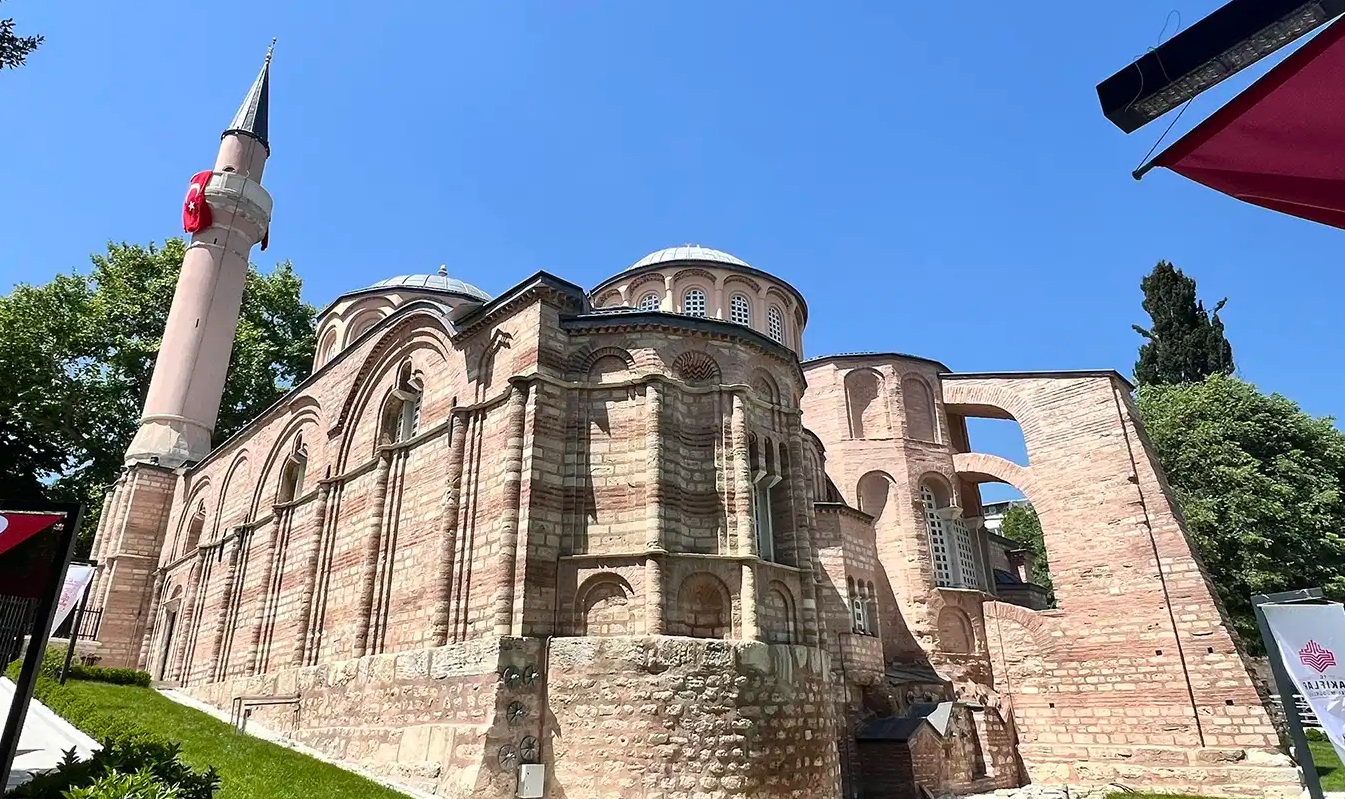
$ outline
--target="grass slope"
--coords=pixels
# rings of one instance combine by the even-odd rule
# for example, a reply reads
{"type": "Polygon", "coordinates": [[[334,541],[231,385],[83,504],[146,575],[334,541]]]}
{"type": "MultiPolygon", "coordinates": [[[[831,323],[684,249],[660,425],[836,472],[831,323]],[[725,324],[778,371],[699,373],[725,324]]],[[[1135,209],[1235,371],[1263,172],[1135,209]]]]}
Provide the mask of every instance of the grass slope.
{"type": "Polygon", "coordinates": [[[1332,745],[1326,741],[1309,741],[1309,745],[1324,791],[1329,792],[1345,791],[1345,770],[1332,745]]]}
{"type": "Polygon", "coordinates": [[[407,799],[403,795],[361,777],[305,755],[253,737],[234,733],[230,726],[204,713],[178,704],[152,690],[130,686],[71,681],[67,689],[110,715],[124,718],[168,740],[181,743],[181,760],[197,768],[215,767],[223,782],[215,799],[407,799]]]}

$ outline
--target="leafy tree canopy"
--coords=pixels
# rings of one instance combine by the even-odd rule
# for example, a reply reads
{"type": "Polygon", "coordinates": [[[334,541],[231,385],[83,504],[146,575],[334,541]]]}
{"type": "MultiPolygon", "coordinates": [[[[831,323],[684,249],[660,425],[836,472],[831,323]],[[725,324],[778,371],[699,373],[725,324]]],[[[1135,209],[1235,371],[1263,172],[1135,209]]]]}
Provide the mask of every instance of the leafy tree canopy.
{"type": "MultiPolygon", "coordinates": [[[[93,255],[91,273],[59,275],[45,286],[20,285],[0,301],[0,373],[8,377],[0,383],[0,456],[13,467],[0,487],[15,494],[30,493],[39,483],[49,496],[85,501],[96,518],[104,487],[114,481],[137,426],[186,248],[182,239],[170,239],[161,247],[110,243],[106,253],[93,255]]],[[[309,374],[314,352],[314,308],[300,299],[301,282],[289,263],[281,263],[268,275],[250,267],[214,443],[218,445],[309,374]]],[[[85,523],[85,546],[97,519],[92,517],[85,523]]]]}
{"type": "Polygon", "coordinates": [[[999,532],[1002,536],[1015,540],[1033,553],[1033,568],[1030,577],[1032,582],[1047,589],[1049,604],[1054,605],[1053,583],[1051,578],[1045,545],[1039,517],[1033,508],[1020,506],[1010,508],[1005,514],[999,532]]]}
{"type": "Polygon", "coordinates": [[[1212,374],[1233,374],[1234,366],[1231,346],[1226,338],[1219,314],[1227,299],[1219,300],[1212,313],[1207,311],[1196,295],[1196,282],[1167,261],[1160,261],[1141,282],[1144,298],[1142,306],[1153,322],[1150,328],[1132,327],[1147,340],[1140,348],[1135,370],[1135,381],[1141,385],[1174,384],[1199,381],[1212,374]]]}
{"type": "Polygon", "coordinates": [[[1187,519],[1189,533],[1237,630],[1253,650],[1262,649],[1250,601],[1251,595],[1320,586],[1335,600],[1345,599],[1345,435],[1327,418],[1313,418],[1283,396],[1262,394],[1251,384],[1216,373],[1200,382],[1183,385],[1141,387],[1138,397],[1142,420],[1187,519]]]}
{"type": "Polygon", "coordinates": [[[15,23],[12,18],[0,19],[0,70],[7,68],[13,69],[22,65],[30,53],[37,49],[44,39],[41,35],[25,36],[18,36],[15,31],[15,23]]]}

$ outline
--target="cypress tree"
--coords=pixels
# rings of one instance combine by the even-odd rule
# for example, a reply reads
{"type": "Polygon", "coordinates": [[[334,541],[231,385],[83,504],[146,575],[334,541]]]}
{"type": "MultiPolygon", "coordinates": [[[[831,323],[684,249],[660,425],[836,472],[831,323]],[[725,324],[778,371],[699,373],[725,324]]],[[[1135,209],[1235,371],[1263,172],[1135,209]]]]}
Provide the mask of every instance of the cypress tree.
{"type": "Polygon", "coordinates": [[[1135,365],[1135,381],[1141,385],[1167,385],[1199,382],[1213,374],[1232,374],[1234,365],[1231,346],[1225,336],[1224,327],[1218,313],[1228,300],[1220,299],[1211,314],[1197,297],[1195,281],[1164,259],[1140,282],[1144,297],[1142,307],[1152,320],[1151,328],[1132,325],[1146,340],[1139,350],[1139,358],[1135,365]]]}

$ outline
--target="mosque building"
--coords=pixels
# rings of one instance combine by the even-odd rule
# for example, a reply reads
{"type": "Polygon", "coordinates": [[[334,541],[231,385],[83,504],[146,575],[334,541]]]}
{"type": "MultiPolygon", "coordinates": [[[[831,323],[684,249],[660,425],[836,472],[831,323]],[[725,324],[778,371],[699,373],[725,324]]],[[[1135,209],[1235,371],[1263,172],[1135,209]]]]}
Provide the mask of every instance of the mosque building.
{"type": "Polygon", "coordinates": [[[195,176],[184,217],[191,237],[143,413],[123,474],[107,495],[95,544],[102,663],[139,668],[217,708],[239,710],[299,743],[417,790],[445,797],[908,798],[1039,784],[1103,785],[1220,796],[1291,796],[1300,790],[1141,426],[1127,381],[1112,370],[961,374],[930,358],[888,352],[801,358],[807,326],[845,323],[810,317],[805,296],[766,267],[705,246],[653,251],[591,289],[541,271],[494,297],[445,271],[388,278],[339,296],[319,314],[313,374],[228,441],[211,446],[251,250],[268,234],[273,200],[261,181],[269,150],[269,59],[223,137],[213,169],[195,176]],[[1040,514],[1055,596],[1033,584],[1030,552],[984,527],[981,484],[1010,483],[1040,514]],[[1027,443],[1027,466],[973,449],[967,419],[1016,419],[1027,443]]]}

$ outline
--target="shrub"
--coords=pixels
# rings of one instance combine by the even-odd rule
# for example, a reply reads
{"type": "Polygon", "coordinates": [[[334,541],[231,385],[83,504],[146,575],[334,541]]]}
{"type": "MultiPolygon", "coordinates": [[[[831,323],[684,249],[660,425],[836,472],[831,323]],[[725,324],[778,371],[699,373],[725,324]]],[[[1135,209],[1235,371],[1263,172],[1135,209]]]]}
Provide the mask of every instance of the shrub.
{"type": "MultiPolygon", "coordinates": [[[[72,663],[68,677],[72,679],[142,687],[150,687],[152,680],[151,674],[138,670],[121,668],[109,668],[86,665],[77,660],[72,663]]],[[[44,652],[38,674],[58,679],[64,665],[66,651],[65,647],[48,647],[44,652]]],[[[15,661],[8,666],[5,673],[12,679],[17,680],[22,665],[22,661],[15,661]]]]}
{"type": "Polygon", "coordinates": [[[1314,728],[1307,728],[1304,730],[1306,739],[1310,741],[1321,742],[1329,740],[1323,730],[1314,728]]]}
{"type": "Polygon", "coordinates": [[[72,789],[66,793],[66,799],[179,799],[181,794],[176,785],[167,785],[161,781],[151,772],[143,770],[130,775],[112,770],[86,787],[72,789]]]}

